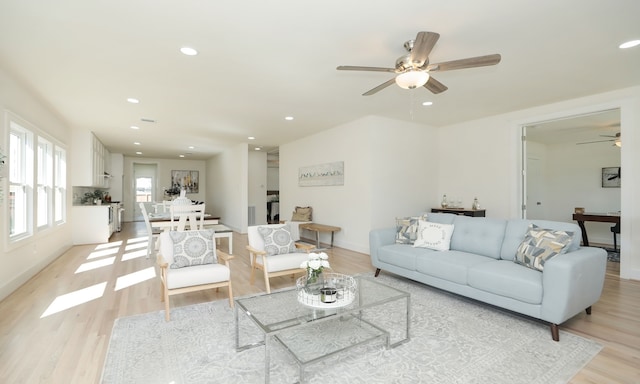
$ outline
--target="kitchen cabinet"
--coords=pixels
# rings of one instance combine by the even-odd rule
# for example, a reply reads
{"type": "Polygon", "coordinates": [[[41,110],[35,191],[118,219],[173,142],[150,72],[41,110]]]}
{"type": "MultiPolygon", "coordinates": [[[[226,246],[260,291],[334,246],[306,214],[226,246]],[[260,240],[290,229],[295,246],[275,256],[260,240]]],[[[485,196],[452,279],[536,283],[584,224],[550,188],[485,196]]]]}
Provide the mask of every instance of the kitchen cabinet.
{"type": "Polygon", "coordinates": [[[109,187],[109,178],[106,172],[106,165],[110,160],[108,159],[109,153],[97,137],[90,131],[75,130],[72,136],[72,142],[73,146],[72,151],[71,174],[73,186],[85,186],[103,188],[109,187]]]}
{"type": "Polygon", "coordinates": [[[113,209],[111,205],[81,205],[72,207],[72,240],[74,245],[104,243],[108,242],[113,232],[113,209]]]}

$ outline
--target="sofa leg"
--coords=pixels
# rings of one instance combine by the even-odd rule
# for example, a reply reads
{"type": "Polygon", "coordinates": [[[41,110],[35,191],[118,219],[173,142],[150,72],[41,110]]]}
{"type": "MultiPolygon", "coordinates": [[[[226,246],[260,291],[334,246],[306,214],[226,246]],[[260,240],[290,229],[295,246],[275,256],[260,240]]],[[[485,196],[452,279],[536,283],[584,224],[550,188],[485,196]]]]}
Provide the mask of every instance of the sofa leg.
{"type": "Polygon", "coordinates": [[[375,272],[375,277],[379,277],[378,276],[381,270],[380,268],[377,268],[375,272]]]}
{"type": "Polygon", "coordinates": [[[552,339],[557,342],[559,341],[559,331],[558,324],[552,323],[550,324],[552,339]]]}
{"type": "Polygon", "coordinates": [[[592,309],[592,308],[590,305],[589,307],[585,309],[587,315],[591,315],[592,309]]]}

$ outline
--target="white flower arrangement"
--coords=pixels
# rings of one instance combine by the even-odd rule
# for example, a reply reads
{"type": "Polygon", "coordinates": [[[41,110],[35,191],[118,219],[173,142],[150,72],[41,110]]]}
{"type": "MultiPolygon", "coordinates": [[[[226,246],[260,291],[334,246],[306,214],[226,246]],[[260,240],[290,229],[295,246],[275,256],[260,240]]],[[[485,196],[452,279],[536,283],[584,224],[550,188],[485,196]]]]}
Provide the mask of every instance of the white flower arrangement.
{"type": "Polygon", "coordinates": [[[324,268],[331,268],[328,259],[328,255],[323,252],[321,253],[309,253],[309,259],[301,263],[300,267],[307,269],[307,277],[308,281],[314,282],[322,272],[323,272],[324,268]]]}

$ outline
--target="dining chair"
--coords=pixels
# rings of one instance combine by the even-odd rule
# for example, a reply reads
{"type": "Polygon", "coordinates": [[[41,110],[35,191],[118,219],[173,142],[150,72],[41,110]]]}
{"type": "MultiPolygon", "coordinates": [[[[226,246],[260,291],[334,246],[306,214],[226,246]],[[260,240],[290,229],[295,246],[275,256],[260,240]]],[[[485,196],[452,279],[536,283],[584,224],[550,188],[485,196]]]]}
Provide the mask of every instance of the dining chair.
{"type": "Polygon", "coordinates": [[[152,228],[150,223],[149,216],[146,209],[145,204],[141,202],[139,203],[140,209],[142,213],[147,231],[148,236],[147,245],[147,251],[146,258],[148,259],[155,250],[155,242],[156,236],[154,236],[152,228]]]}
{"type": "Polygon", "coordinates": [[[182,231],[187,230],[187,221],[189,224],[189,229],[194,230],[200,230],[204,229],[205,204],[201,204],[197,205],[173,205],[170,207],[171,217],[171,222],[170,229],[173,230],[182,231]]]}

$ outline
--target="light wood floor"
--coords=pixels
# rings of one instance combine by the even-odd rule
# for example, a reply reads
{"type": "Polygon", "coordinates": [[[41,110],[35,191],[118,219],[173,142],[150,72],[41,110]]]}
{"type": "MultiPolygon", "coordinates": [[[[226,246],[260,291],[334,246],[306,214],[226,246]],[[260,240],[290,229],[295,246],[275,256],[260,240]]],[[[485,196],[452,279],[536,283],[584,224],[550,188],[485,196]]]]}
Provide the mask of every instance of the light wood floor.
{"type": "MultiPolygon", "coordinates": [[[[74,247],[0,303],[0,383],[96,383],[100,381],[102,368],[114,320],[120,317],[161,310],[160,291],[153,260],[145,259],[141,240],[146,234],[143,223],[124,223],[123,232],[114,234],[110,244],[99,249],[94,245],[78,246],[74,247]],[[55,310],[48,310],[54,300],[63,304],[55,310]],[[96,268],[83,271],[78,270],[88,265],[96,268]],[[99,266],[90,262],[106,264],[99,266]]],[[[603,297],[593,307],[593,313],[590,317],[582,313],[564,324],[560,328],[597,341],[604,345],[603,350],[573,379],[571,383],[640,383],[640,283],[618,279],[618,263],[609,263],[603,297]]],[[[232,263],[233,288],[235,296],[264,292],[263,279],[259,275],[254,286],[249,284],[249,267],[248,254],[245,249],[246,236],[235,233],[234,241],[235,258],[232,263]]],[[[343,273],[374,272],[367,255],[334,247],[329,253],[333,271],[343,273]]],[[[217,293],[213,291],[180,295],[170,298],[173,307],[213,300],[226,300],[226,289],[217,293]]],[[[291,286],[293,282],[290,277],[272,278],[272,289],[291,286]]],[[[227,251],[226,239],[222,239],[221,249],[227,251]]]]}

